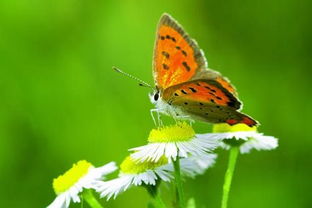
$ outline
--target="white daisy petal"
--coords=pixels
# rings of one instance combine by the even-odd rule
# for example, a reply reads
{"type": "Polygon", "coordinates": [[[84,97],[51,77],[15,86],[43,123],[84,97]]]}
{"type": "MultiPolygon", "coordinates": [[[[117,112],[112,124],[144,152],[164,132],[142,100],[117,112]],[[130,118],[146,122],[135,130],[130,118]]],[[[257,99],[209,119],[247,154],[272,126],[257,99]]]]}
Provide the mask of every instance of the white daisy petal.
{"type": "Polygon", "coordinates": [[[80,191],[75,187],[73,187],[71,191],[70,190],[69,194],[71,198],[74,203],[79,203],[80,201],[80,196],[79,198],[78,194],[80,191]]]}
{"type": "Polygon", "coordinates": [[[70,195],[71,194],[67,193],[65,195],[65,202],[66,208],[69,207],[71,199],[70,195]]]}
{"type": "Polygon", "coordinates": [[[190,177],[195,177],[196,175],[200,175],[204,173],[209,167],[213,166],[217,157],[217,155],[215,154],[207,154],[197,157],[195,156],[187,158],[181,159],[180,162],[181,170],[182,174],[183,174],[190,177]]]}
{"type": "Polygon", "coordinates": [[[173,177],[172,173],[170,173],[168,169],[162,166],[163,167],[160,167],[155,170],[156,174],[160,177],[160,179],[164,181],[169,182],[173,177]]]}
{"type": "Polygon", "coordinates": [[[249,137],[253,137],[253,136],[257,135],[257,132],[253,131],[239,131],[241,132],[237,132],[219,133],[214,133],[202,134],[202,136],[206,137],[204,136],[211,138],[209,139],[218,140],[229,139],[233,139],[233,138],[238,140],[241,139],[247,141],[249,137]]]}
{"type": "MultiPolygon", "coordinates": [[[[164,155],[168,158],[176,158],[178,154],[178,150],[176,144],[174,143],[166,143],[165,146],[164,153],[161,154],[164,155]]],[[[161,142],[160,145],[163,145],[161,142]]]]}
{"type": "Polygon", "coordinates": [[[98,183],[96,188],[95,188],[97,192],[99,192],[101,197],[107,197],[107,201],[108,200],[112,197],[116,198],[116,197],[119,193],[127,190],[130,186],[133,181],[134,176],[132,175],[123,175],[119,177],[119,178],[104,182],[98,183]]]}
{"type": "Polygon", "coordinates": [[[66,200],[66,192],[65,194],[61,194],[56,197],[55,200],[46,208],[65,208],[69,206],[69,202],[68,204],[68,206],[66,202],[71,200],[66,200]]]}
{"type": "Polygon", "coordinates": [[[278,141],[275,137],[269,136],[265,136],[261,134],[256,135],[258,136],[253,136],[255,137],[248,139],[250,140],[241,145],[240,150],[241,153],[249,153],[251,149],[262,150],[270,150],[275,149],[278,145],[278,141]]]}

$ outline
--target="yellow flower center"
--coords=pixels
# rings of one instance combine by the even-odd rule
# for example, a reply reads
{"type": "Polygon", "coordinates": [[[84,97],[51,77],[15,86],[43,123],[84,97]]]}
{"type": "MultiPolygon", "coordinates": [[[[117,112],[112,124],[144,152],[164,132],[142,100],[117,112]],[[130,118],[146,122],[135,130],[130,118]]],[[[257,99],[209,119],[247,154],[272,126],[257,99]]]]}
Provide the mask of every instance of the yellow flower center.
{"type": "Polygon", "coordinates": [[[143,162],[141,163],[133,159],[129,156],[121,163],[120,168],[120,169],[122,173],[131,174],[137,174],[142,173],[148,170],[153,170],[158,167],[164,165],[168,163],[168,162],[167,158],[163,157],[161,157],[159,161],[157,163],[151,162],[143,162]]]}
{"type": "Polygon", "coordinates": [[[226,123],[223,123],[219,124],[214,124],[213,127],[213,132],[216,133],[220,133],[233,132],[250,131],[257,131],[257,127],[256,126],[250,127],[245,124],[237,124],[232,126],[226,123]]]}
{"type": "Polygon", "coordinates": [[[75,164],[73,164],[72,168],[65,172],[64,174],[59,176],[53,180],[53,188],[55,192],[57,195],[66,191],[76,183],[81,178],[88,173],[89,168],[94,166],[90,163],[85,160],[80,160],[82,161],[79,161],[75,164]]]}
{"type": "Polygon", "coordinates": [[[175,125],[163,127],[156,129],[151,130],[148,139],[149,142],[170,142],[187,141],[191,139],[195,136],[195,132],[192,127],[185,122],[181,122],[183,123],[178,123],[175,125]]]}

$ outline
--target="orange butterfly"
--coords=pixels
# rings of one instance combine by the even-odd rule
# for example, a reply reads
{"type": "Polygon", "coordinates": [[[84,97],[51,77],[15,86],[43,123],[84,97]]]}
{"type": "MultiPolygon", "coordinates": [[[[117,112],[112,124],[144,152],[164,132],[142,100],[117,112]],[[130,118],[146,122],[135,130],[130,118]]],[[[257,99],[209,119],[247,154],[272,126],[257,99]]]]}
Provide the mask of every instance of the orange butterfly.
{"type": "Polygon", "coordinates": [[[257,121],[239,111],[242,103],[238,100],[236,91],[229,81],[218,72],[208,69],[206,60],[203,53],[198,46],[172,17],[167,14],[163,14],[158,25],[154,50],[153,73],[156,86],[156,90],[150,96],[151,100],[156,106],[155,111],[169,115],[175,118],[186,118],[199,120],[212,123],[227,123],[231,125],[239,123],[244,123],[250,126],[256,125],[257,121]]]}

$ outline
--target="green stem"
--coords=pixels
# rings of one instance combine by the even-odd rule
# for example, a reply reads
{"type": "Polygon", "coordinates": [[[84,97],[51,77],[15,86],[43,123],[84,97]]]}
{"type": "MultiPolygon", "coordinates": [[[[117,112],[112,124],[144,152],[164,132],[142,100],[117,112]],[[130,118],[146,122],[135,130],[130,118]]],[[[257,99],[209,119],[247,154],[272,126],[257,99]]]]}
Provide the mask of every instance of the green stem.
{"type": "Polygon", "coordinates": [[[162,200],[159,194],[155,195],[157,196],[154,196],[153,201],[153,205],[154,203],[155,208],[166,208],[166,206],[162,200]]]}
{"type": "Polygon", "coordinates": [[[84,191],[82,195],[83,199],[88,203],[91,208],[103,208],[103,207],[99,202],[94,196],[92,192],[92,190],[88,189],[84,191]]]}
{"type": "Polygon", "coordinates": [[[145,187],[152,198],[152,201],[151,201],[153,205],[153,207],[158,208],[166,208],[166,206],[162,199],[161,199],[158,187],[159,187],[160,184],[158,182],[155,186],[151,185],[146,185],[145,187]]]}
{"type": "Polygon", "coordinates": [[[185,207],[184,194],[182,184],[180,168],[180,160],[178,156],[175,161],[174,159],[173,162],[175,177],[175,181],[176,195],[176,199],[178,207],[179,208],[183,208],[185,207]]]}
{"type": "Polygon", "coordinates": [[[230,150],[229,156],[229,160],[227,170],[225,176],[223,188],[223,195],[222,199],[221,208],[227,208],[229,195],[230,190],[231,186],[231,183],[235,168],[235,166],[239,152],[239,146],[232,146],[230,150]]]}

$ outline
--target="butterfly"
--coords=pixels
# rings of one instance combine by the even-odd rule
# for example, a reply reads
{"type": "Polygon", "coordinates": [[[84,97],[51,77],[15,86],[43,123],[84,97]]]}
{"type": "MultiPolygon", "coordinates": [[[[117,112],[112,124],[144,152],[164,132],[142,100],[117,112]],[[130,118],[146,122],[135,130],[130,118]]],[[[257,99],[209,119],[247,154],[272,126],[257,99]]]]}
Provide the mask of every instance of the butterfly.
{"type": "Polygon", "coordinates": [[[259,123],[249,116],[240,112],[242,105],[238,98],[235,88],[230,84],[229,80],[217,72],[208,68],[206,59],[202,51],[197,44],[171,16],[167,14],[163,14],[160,19],[157,29],[153,61],[153,75],[156,86],[154,92],[150,94],[151,101],[156,107],[155,111],[171,116],[176,119],[183,118],[187,118],[212,123],[227,123],[231,125],[243,123],[249,126],[253,126],[259,123]]]}

